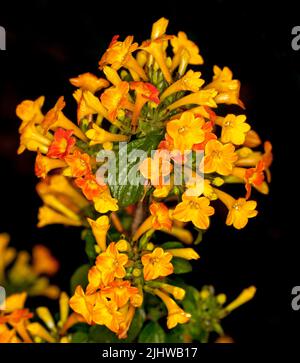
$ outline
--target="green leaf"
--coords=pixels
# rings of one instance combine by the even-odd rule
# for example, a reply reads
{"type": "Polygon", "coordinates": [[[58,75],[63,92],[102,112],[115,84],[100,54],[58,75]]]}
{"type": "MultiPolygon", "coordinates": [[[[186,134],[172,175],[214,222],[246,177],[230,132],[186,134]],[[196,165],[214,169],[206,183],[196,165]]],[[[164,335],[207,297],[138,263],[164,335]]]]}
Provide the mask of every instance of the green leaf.
{"type": "Polygon", "coordinates": [[[79,331],[72,334],[71,342],[74,343],[84,343],[88,342],[88,334],[85,332],[79,331]]]}
{"type": "Polygon", "coordinates": [[[186,328],[186,324],[180,325],[182,324],[178,325],[174,328],[169,331],[167,335],[166,333],[166,343],[184,343],[184,335],[186,328]]]}
{"type": "Polygon", "coordinates": [[[203,231],[199,229],[198,230],[198,234],[193,244],[196,245],[197,245],[202,241],[203,237],[203,231]]]}
{"type": "Polygon", "coordinates": [[[71,293],[73,294],[75,290],[78,285],[82,286],[83,289],[85,289],[88,283],[88,272],[90,268],[91,267],[87,264],[80,266],[73,274],[71,278],[70,285],[71,293]]]}
{"type": "Polygon", "coordinates": [[[85,242],[86,240],[85,251],[88,257],[91,261],[92,262],[94,261],[97,255],[96,251],[95,250],[96,241],[93,235],[91,229],[87,230],[84,237],[85,242]]]}
{"type": "Polygon", "coordinates": [[[163,243],[160,247],[166,250],[167,249],[180,248],[184,247],[182,243],[177,241],[171,241],[163,243]]]}
{"type": "Polygon", "coordinates": [[[182,274],[187,273],[192,271],[192,266],[190,262],[184,259],[178,258],[176,257],[171,260],[171,261],[174,267],[174,273],[177,274],[182,274]]]}
{"type": "Polygon", "coordinates": [[[120,341],[114,333],[104,326],[100,325],[93,325],[89,330],[88,341],[92,343],[116,343],[120,342],[120,341]]]}
{"type": "MultiPolygon", "coordinates": [[[[117,181],[122,180],[130,179],[130,174],[134,175],[136,173],[140,173],[137,171],[137,167],[140,162],[139,158],[131,162],[127,161],[127,168],[122,168],[119,174],[119,158],[126,158],[126,147],[122,147],[116,157],[116,180],[115,182],[113,173],[108,173],[108,183],[110,187],[111,192],[114,198],[118,200],[119,207],[125,207],[135,203],[142,198],[144,191],[144,186],[139,183],[138,185],[132,185],[128,182],[124,185],[122,185],[117,181]]],[[[153,149],[154,151],[162,138],[162,133],[152,132],[145,137],[137,139],[128,143],[127,146],[127,157],[131,151],[135,149],[142,150],[146,152],[148,157],[153,149]]]]}
{"type": "Polygon", "coordinates": [[[162,327],[156,322],[150,321],[152,322],[147,323],[141,332],[139,336],[138,342],[141,343],[164,343],[166,339],[166,336],[164,331],[162,327]]]}

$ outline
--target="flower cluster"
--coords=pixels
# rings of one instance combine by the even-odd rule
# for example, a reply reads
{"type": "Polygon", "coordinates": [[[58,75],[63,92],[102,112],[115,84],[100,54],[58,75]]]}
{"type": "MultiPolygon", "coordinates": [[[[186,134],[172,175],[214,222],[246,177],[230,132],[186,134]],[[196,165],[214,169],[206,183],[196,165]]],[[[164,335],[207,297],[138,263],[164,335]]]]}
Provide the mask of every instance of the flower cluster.
{"type": "Polygon", "coordinates": [[[204,64],[196,44],[183,32],[167,36],[168,19],[162,18],[153,24],[151,38],[138,45],[130,35],[122,41],[115,35],[99,62],[102,77],[87,72],[69,80],[77,88],[73,95],[77,105],[77,123],[71,121],[64,113],[65,102],[63,97],[59,98],[53,108],[43,114],[44,97],[20,102],[15,113],[21,119],[19,155],[26,149],[36,152],[35,175],[41,179],[36,188],[44,204],[39,210],[38,227],[59,223],[66,225],[83,227],[92,234],[92,240],[87,238],[89,262],[88,283],[78,283],[70,302],[71,308],[89,324],[106,326],[120,338],[125,338],[136,312],[142,305],[149,294],[161,300],[167,308],[167,325],[169,329],[188,322],[192,316],[179,305],[185,296],[185,288],[175,286],[170,277],[182,261],[200,259],[194,248],[183,246],[193,243],[194,238],[187,223],[191,222],[199,233],[210,226],[210,217],[216,212],[212,204],[219,199],[228,209],[226,224],[239,229],[245,227],[249,218],[257,216],[256,201],[251,198],[253,188],[264,194],[268,194],[269,168],[272,162],[272,145],[265,141],[263,151],[257,148],[262,144],[259,136],[250,126],[244,113],[244,105],[240,98],[240,82],[234,78],[230,68],[214,66],[212,82],[205,84],[200,71],[188,67],[204,64]],[[96,171],[104,164],[96,157],[100,151],[120,152],[120,143],[127,142],[128,147],[139,145],[148,155],[135,169],[144,179],[144,184],[136,186],[115,186],[96,171]],[[240,183],[246,190],[237,198],[222,190],[229,183],[240,183]],[[156,230],[173,236],[181,242],[162,244],[157,240],[156,230]],[[189,178],[182,178],[182,169],[188,169],[189,178]],[[199,152],[202,156],[200,164],[196,162],[199,152]],[[222,112],[216,112],[222,104],[222,112]]]}

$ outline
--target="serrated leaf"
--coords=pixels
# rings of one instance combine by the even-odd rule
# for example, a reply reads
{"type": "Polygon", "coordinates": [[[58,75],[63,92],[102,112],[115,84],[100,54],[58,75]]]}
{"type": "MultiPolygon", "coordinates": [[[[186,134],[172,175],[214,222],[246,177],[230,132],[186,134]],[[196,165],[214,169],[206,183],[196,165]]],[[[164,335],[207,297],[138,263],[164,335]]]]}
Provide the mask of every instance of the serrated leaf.
{"type": "Polygon", "coordinates": [[[156,322],[150,321],[152,322],[147,323],[141,332],[139,336],[138,341],[140,343],[164,343],[166,339],[166,335],[162,327],[156,322]]]}
{"type": "MultiPolygon", "coordinates": [[[[140,162],[139,158],[131,162],[127,162],[127,168],[123,168],[119,172],[119,159],[126,157],[126,147],[122,147],[119,152],[116,156],[116,180],[114,180],[114,176],[112,172],[108,174],[108,183],[113,197],[117,199],[119,207],[125,207],[135,203],[142,198],[144,191],[144,186],[140,184],[136,185],[132,185],[128,181],[124,186],[117,182],[120,180],[126,180],[130,179],[130,174],[140,173],[137,171],[137,167],[140,162]]],[[[162,138],[162,133],[152,132],[154,133],[149,133],[146,137],[140,138],[128,143],[127,145],[127,157],[134,149],[146,151],[148,157],[153,149],[154,151],[162,138]]]]}
{"type": "Polygon", "coordinates": [[[176,257],[171,260],[171,261],[174,267],[174,273],[177,274],[182,274],[187,273],[192,271],[192,266],[190,262],[184,259],[178,258],[176,257]]]}
{"type": "Polygon", "coordinates": [[[171,241],[163,243],[160,247],[166,250],[166,249],[181,248],[185,246],[180,242],[176,241],[175,241],[171,241]]]}
{"type": "Polygon", "coordinates": [[[85,289],[88,283],[88,272],[90,268],[91,267],[87,264],[80,266],[73,274],[71,278],[70,285],[71,293],[73,294],[75,290],[78,285],[82,286],[83,289],[85,289]]]}

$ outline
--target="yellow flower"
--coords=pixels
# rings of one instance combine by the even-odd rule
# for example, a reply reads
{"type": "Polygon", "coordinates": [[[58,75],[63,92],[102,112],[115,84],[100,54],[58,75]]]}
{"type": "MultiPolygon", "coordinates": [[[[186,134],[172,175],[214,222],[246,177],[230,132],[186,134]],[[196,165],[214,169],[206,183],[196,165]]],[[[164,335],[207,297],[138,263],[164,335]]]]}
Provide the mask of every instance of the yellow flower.
{"type": "Polygon", "coordinates": [[[172,285],[164,283],[161,283],[159,287],[162,290],[172,295],[177,300],[183,300],[185,296],[185,292],[186,293],[184,289],[177,286],[172,285]]]}
{"type": "Polygon", "coordinates": [[[183,74],[188,64],[197,65],[203,64],[203,59],[199,52],[199,48],[195,43],[188,39],[186,34],[183,31],[179,32],[177,37],[173,37],[171,40],[171,44],[173,48],[174,56],[172,63],[171,73],[179,66],[179,74],[183,74]]]}
{"type": "Polygon", "coordinates": [[[239,115],[237,116],[233,114],[229,114],[224,118],[222,118],[222,130],[221,139],[222,143],[227,143],[231,142],[234,144],[239,145],[243,144],[245,140],[246,134],[250,129],[250,125],[245,122],[246,120],[246,116],[244,115],[239,115]]]}
{"type": "Polygon", "coordinates": [[[41,111],[41,109],[43,105],[45,100],[45,96],[40,97],[34,101],[30,100],[25,100],[23,101],[17,106],[16,111],[17,116],[22,120],[22,122],[19,128],[19,133],[23,133],[22,132],[24,128],[27,124],[32,123],[35,125],[41,123],[44,117],[44,116],[41,111]]]}
{"type": "Polygon", "coordinates": [[[96,302],[93,311],[93,322],[100,325],[104,325],[113,332],[117,333],[119,329],[119,325],[123,317],[121,313],[118,309],[118,307],[115,301],[106,299],[101,294],[97,294],[96,298],[96,302]]]}
{"type": "Polygon", "coordinates": [[[106,215],[100,217],[95,221],[89,218],[87,218],[88,221],[91,227],[97,243],[101,250],[101,251],[105,251],[106,249],[106,236],[109,229],[110,228],[109,219],[106,215]]]}
{"type": "Polygon", "coordinates": [[[74,311],[82,316],[88,324],[92,323],[93,314],[93,310],[96,299],[96,294],[86,295],[80,285],[78,285],[75,290],[75,294],[71,297],[69,302],[70,306],[74,311]]]}
{"type": "Polygon", "coordinates": [[[99,68],[102,69],[106,65],[111,65],[112,69],[118,70],[122,67],[126,67],[129,71],[134,72],[145,81],[148,79],[142,67],[140,67],[138,63],[132,54],[138,47],[138,43],[133,43],[133,36],[127,36],[124,42],[118,41],[118,36],[114,36],[108,48],[104,54],[99,62],[99,68]]]}
{"type": "Polygon", "coordinates": [[[166,306],[168,311],[167,324],[168,329],[171,329],[177,326],[178,323],[181,324],[187,323],[191,317],[191,314],[187,313],[182,309],[178,306],[176,302],[166,294],[158,289],[155,289],[154,292],[158,297],[160,297],[166,306]]]}
{"type": "Polygon", "coordinates": [[[71,218],[68,216],[62,214],[47,206],[43,206],[39,208],[38,215],[38,222],[37,227],[39,227],[40,228],[50,224],[61,224],[73,226],[80,226],[83,224],[78,216],[71,218]]]}
{"type": "Polygon", "coordinates": [[[204,173],[211,173],[216,172],[222,175],[228,175],[232,172],[233,166],[238,157],[235,151],[233,144],[229,143],[224,145],[217,140],[209,140],[205,147],[204,168],[204,173]]]}
{"type": "Polygon", "coordinates": [[[86,293],[89,295],[94,293],[103,286],[102,275],[101,273],[96,266],[93,266],[89,269],[88,274],[88,282],[89,282],[86,289],[86,293]]]}
{"type": "Polygon", "coordinates": [[[255,286],[251,286],[248,288],[244,289],[240,295],[233,301],[228,305],[225,307],[225,311],[228,312],[230,312],[235,309],[244,304],[253,298],[256,292],[256,290],[255,286]]]}
{"type": "Polygon", "coordinates": [[[13,261],[16,255],[16,251],[13,247],[8,247],[8,245],[10,241],[10,236],[6,233],[0,233],[0,283],[3,282],[4,278],[4,271],[7,266],[13,261]]]}
{"type": "Polygon", "coordinates": [[[130,301],[132,301],[136,304],[139,300],[139,305],[134,307],[137,307],[141,305],[142,301],[142,299],[136,299],[134,295],[138,295],[140,296],[138,288],[131,286],[130,282],[128,281],[114,281],[110,283],[110,285],[106,287],[101,290],[101,295],[113,301],[117,304],[118,308],[121,308],[130,301]]]}
{"type": "Polygon", "coordinates": [[[240,82],[237,80],[233,80],[232,77],[233,77],[232,73],[228,67],[224,67],[222,71],[218,66],[214,66],[213,70],[214,74],[213,81],[204,88],[209,89],[215,89],[218,93],[214,100],[218,103],[232,104],[236,104],[243,108],[245,107],[240,99],[239,101],[240,86],[240,82]]]}
{"type": "Polygon", "coordinates": [[[125,266],[128,261],[128,255],[124,254],[118,252],[115,242],[111,242],[107,248],[105,252],[103,252],[97,257],[96,261],[96,265],[102,275],[102,279],[104,284],[106,285],[113,281],[115,277],[116,278],[123,278],[126,274],[125,266]]]}
{"type": "Polygon", "coordinates": [[[166,89],[160,97],[161,102],[162,101],[173,93],[181,91],[190,91],[195,92],[199,91],[200,87],[204,84],[204,80],[200,78],[201,74],[201,72],[194,72],[193,70],[189,70],[185,75],[166,89]]]}
{"type": "Polygon", "coordinates": [[[194,259],[195,260],[199,259],[200,257],[196,251],[194,249],[190,248],[177,248],[173,249],[169,249],[166,251],[170,253],[174,256],[172,257],[177,257],[185,259],[190,260],[194,259]]]}
{"type": "Polygon", "coordinates": [[[151,39],[156,39],[160,37],[165,34],[169,21],[169,20],[163,17],[162,17],[154,23],[153,24],[152,26],[151,39]]]}
{"type": "Polygon", "coordinates": [[[182,106],[195,104],[196,105],[202,106],[217,107],[217,104],[216,104],[214,99],[218,92],[213,89],[208,89],[210,90],[201,90],[183,97],[173,103],[169,106],[168,105],[168,110],[170,111],[182,106]]]}
{"type": "Polygon", "coordinates": [[[109,211],[116,211],[119,209],[118,204],[118,199],[114,198],[111,196],[109,188],[108,188],[101,192],[100,192],[99,196],[95,197],[93,200],[96,211],[103,214],[108,212],[109,211]]]}
{"type": "Polygon", "coordinates": [[[48,172],[54,169],[66,167],[67,166],[66,162],[60,159],[53,159],[42,155],[38,149],[37,154],[37,156],[35,162],[35,172],[36,176],[43,178],[47,177],[48,172]]]}
{"type": "Polygon", "coordinates": [[[75,78],[70,78],[69,80],[71,84],[83,90],[87,90],[93,93],[94,93],[100,90],[109,86],[109,82],[105,79],[101,78],[98,78],[94,75],[88,72],[83,74],[82,74],[75,78]]]}
{"type": "Polygon", "coordinates": [[[120,134],[117,134],[111,133],[98,126],[94,123],[93,122],[92,128],[86,132],[86,136],[91,140],[89,144],[92,146],[93,145],[102,144],[108,142],[119,142],[128,140],[128,136],[120,134]]]}
{"type": "Polygon", "coordinates": [[[243,145],[247,147],[254,148],[260,145],[261,144],[261,140],[258,134],[254,130],[250,130],[246,133],[245,138],[245,140],[243,144],[243,145]]]}
{"type": "Polygon", "coordinates": [[[115,86],[117,86],[122,80],[119,75],[117,71],[114,69],[108,66],[104,66],[103,69],[103,71],[107,79],[115,86]]]}
{"type": "Polygon", "coordinates": [[[161,248],[157,246],[152,253],[148,253],[142,256],[141,260],[144,267],[143,269],[144,277],[146,281],[153,280],[159,277],[163,277],[172,274],[174,269],[172,263],[170,262],[173,256],[170,253],[166,252],[161,248]]]}
{"type": "Polygon", "coordinates": [[[248,219],[254,217],[259,213],[255,209],[257,205],[256,201],[248,201],[244,198],[239,198],[236,200],[228,194],[218,189],[214,189],[219,199],[225,204],[229,211],[227,216],[226,223],[228,225],[233,225],[237,229],[241,229],[245,227],[248,222],[248,219]]]}
{"type": "Polygon", "coordinates": [[[172,215],[173,218],[178,220],[184,222],[192,221],[195,226],[200,229],[207,229],[209,226],[210,220],[209,222],[209,217],[214,214],[214,208],[209,205],[210,202],[208,198],[204,197],[195,197],[183,195],[182,198],[182,202],[177,205],[172,215]]]}
{"type": "Polygon", "coordinates": [[[22,129],[20,139],[20,145],[17,151],[18,155],[19,154],[23,153],[26,148],[31,151],[35,151],[39,150],[41,153],[46,154],[50,145],[52,141],[53,136],[48,134],[44,136],[42,132],[39,125],[35,127],[34,120],[26,124],[22,129]]]}
{"type": "Polygon", "coordinates": [[[193,145],[199,143],[203,142],[205,137],[205,133],[202,128],[205,123],[204,119],[199,117],[195,117],[192,113],[187,111],[181,115],[180,119],[172,120],[167,123],[167,132],[169,136],[173,139],[175,149],[179,150],[183,153],[185,150],[190,151],[193,145]]]}

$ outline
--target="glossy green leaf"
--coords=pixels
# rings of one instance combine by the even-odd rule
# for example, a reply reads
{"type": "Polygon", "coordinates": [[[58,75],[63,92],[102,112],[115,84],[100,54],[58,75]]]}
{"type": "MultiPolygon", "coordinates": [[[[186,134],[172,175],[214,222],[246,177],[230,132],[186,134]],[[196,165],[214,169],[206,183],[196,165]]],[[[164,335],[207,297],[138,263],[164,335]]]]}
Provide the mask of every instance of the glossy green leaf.
{"type": "Polygon", "coordinates": [[[162,327],[156,322],[150,321],[152,322],[147,323],[141,332],[139,336],[138,342],[141,343],[164,343],[166,339],[166,335],[162,327]]]}
{"type": "Polygon", "coordinates": [[[184,259],[174,257],[171,261],[174,267],[174,273],[177,274],[182,274],[187,273],[192,271],[192,266],[190,262],[184,259]]]}
{"type": "Polygon", "coordinates": [[[75,290],[78,285],[82,286],[83,289],[85,289],[88,283],[88,272],[90,268],[91,267],[87,264],[80,266],[73,274],[71,278],[70,285],[71,293],[73,294],[75,290]]]}

